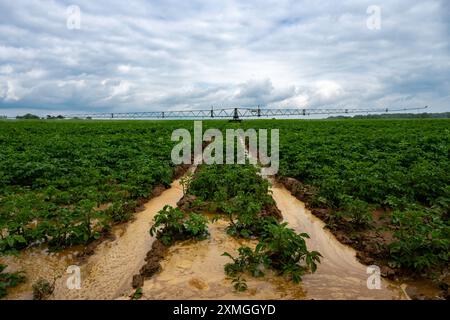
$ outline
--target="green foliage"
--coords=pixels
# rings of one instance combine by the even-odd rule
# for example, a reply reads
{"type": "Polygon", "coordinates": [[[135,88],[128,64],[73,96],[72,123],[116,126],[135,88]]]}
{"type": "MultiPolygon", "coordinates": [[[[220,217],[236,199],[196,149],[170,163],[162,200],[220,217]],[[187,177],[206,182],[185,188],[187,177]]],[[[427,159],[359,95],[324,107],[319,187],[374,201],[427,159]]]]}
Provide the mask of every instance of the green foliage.
{"type": "Polygon", "coordinates": [[[284,133],[280,137],[280,175],[288,177],[294,177],[306,184],[320,188],[317,197],[324,198],[330,208],[343,208],[344,195],[376,205],[383,205],[390,201],[397,199],[407,203],[417,203],[428,207],[434,204],[436,198],[449,195],[446,190],[450,180],[450,161],[449,156],[450,136],[448,120],[367,120],[329,121],[279,121],[246,123],[247,126],[263,125],[268,128],[277,128],[284,133]]]}
{"type": "Polygon", "coordinates": [[[44,279],[39,279],[37,282],[32,285],[33,293],[33,300],[43,300],[47,298],[48,296],[52,294],[55,288],[55,283],[51,284],[48,280],[44,279]]]}
{"type": "Polygon", "coordinates": [[[364,228],[369,226],[372,221],[372,216],[371,212],[374,210],[373,206],[368,205],[365,201],[358,199],[353,199],[349,196],[345,196],[343,200],[341,200],[342,204],[342,210],[337,214],[342,218],[347,219],[351,224],[357,228],[364,228]]]}
{"type": "Polygon", "coordinates": [[[248,288],[247,284],[245,279],[244,279],[239,276],[235,278],[232,281],[233,286],[236,291],[241,292],[246,291],[248,288]]]}
{"type": "Polygon", "coordinates": [[[238,280],[241,274],[248,273],[255,277],[259,277],[264,276],[264,268],[270,268],[276,271],[280,274],[288,276],[292,281],[296,283],[300,282],[303,274],[308,271],[315,272],[321,256],[317,251],[308,251],[304,238],[310,237],[304,233],[298,234],[293,230],[287,227],[287,223],[266,223],[263,233],[259,242],[254,250],[246,246],[238,248],[238,252],[239,256],[235,258],[230,254],[226,252],[223,255],[228,257],[234,261],[231,263],[227,263],[224,267],[225,272],[228,276],[233,278],[235,283],[239,282],[238,280]]]}
{"type": "Polygon", "coordinates": [[[269,265],[270,263],[267,256],[262,253],[258,250],[253,251],[250,247],[244,246],[239,248],[238,249],[239,256],[235,258],[229,253],[225,252],[221,255],[231,258],[233,261],[233,263],[228,263],[224,266],[225,272],[229,277],[235,277],[244,272],[249,272],[252,276],[257,277],[264,276],[263,268],[269,265]]]}
{"type": "Polygon", "coordinates": [[[259,213],[267,206],[274,204],[269,192],[269,182],[257,175],[258,169],[251,165],[209,165],[200,167],[191,183],[187,192],[196,196],[201,200],[209,203],[212,211],[220,212],[226,215],[230,221],[230,225],[227,231],[230,235],[247,238],[258,236],[262,231],[265,221],[274,218],[266,217],[262,218],[259,213]]]}
{"type": "Polygon", "coordinates": [[[301,280],[301,275],[308,270],[315,272],[317,268],[317,264],[320,260],[321,255],[316,251],[308,251],[304,238],[309,238],[309,234],[303,233],[297,234],[294,230],[287,227],[287,223],[276,224],[272,223],[265,224],[265,230],[258,245],[257,244],[256,250],[264,253],[270,260],[271,267],[286,275],[290,275],[293,281],[297,283],[301,280]]]}
{"type": "Polygon", "coordinates": [[[114,202],[111,206],[106,209],[105,212],[106,216],[110,218],[114,223],[119,223],[127,221],[133,216],[133,211],[137,206],[137,202],[132,200],[124,202],[117,202],[119,201],[114,202]]]}
{"type": "Polygon", "coordinates": [[[172,179],[174,168],[170,158],[173,144],[170,137],[173,130],[180,127],[192,128],[192,122],[175,121],[171,122],[137,121],[102,122],[98,121],[25,121],[5,122],[0,127],[0,253],[10,253],[38,243],[48,243],[53,250],[76,244],[85,244],[99,237],[101,232],[115,224],[126,221],[131,218],[140,200],[150,196],[153,188],[160,184],[169,185],[172,179]]]}
{"type": "Polygon", "coordinates": [[[29,113],[28,113],[22,116],[16,116],[16,119],[35,120],[41,119],[40,118],[40,117],[36,115],[29,113]]]}
{"type": "MultiPolygon", "coordinates": [[[[92,241],[113,224],[129,220],[141,199],[149,196],[153,188],[159,184],[169,185],[174,169],[170,157],[173,144],[169,137],[174,129],[182,127],[192,130],[192,121],[155,122],[151,121],[22,121],[2,122],[0,129],[0,247],[0,254],[15,252],[34,244],[47,243],[54,249],[92,241]],[[99,210],[100,205],[112,204],[104,209],[99,210]]],[[[307,195],[309,205],[334,209],[340,222],[359,230],[372,227],[370,210],[382,207],[395,210],[396,217],[418,216],[427,225],[405,221],[395,226],[395,242],[389,249],[392,260],[399,265],[415,269],[435,268],[444,265],[448,257],[443,254],[448,238],[450,198],[450,139],[449,120],[324,120],[312,121],[290,120],[259,120],[230,124],[223,122],[209,121],[203,125],[218,128],[230,127],[280,129],[280,176],[296,178],[314,190],[307,195]],[[412,204],[422,214],[409,212],[412,204]]],[[[273,202],[268,192],[268,183],[256,174],[256,168],[248,165],[202,166],[192,183],[183,183],[184,190],[211,204],[211,211],[219,211],[230,220],[229,233],[235,236],[253,238],[262,235],[265,223],[258,213],[273,202]]]]}
{"type": "Polygon", "coordinates": [[[393,223],[398,227],[394,234],[396,241],[389,246],[391,257],[395,265],[410,268],[414,270],[421,271],[432,268],[437,269],[448,267],[450,252],[450,226],[442,219],[440,214],[433,209],[424,210],[420,208],[412,208],[405,211],[395,211],[393,214],[393,223]]]}
{"type": "Polygon", "coordinates": [[[243,126],[254,127],[276,128],[280,130],[280,176],[295,178],[307,186],[314,188],[314,192],[304,192],[305,199],[311,207],[332,208],[335,214],[329,222],[332,227],[341,224],[348,232],[360,231],[376,227],[372,220],[371,212],[375,209],[381,208],[394,211],[393,228],[395,242],[389,246],[388,254],[395,265],[406,267],[414,271],[441,268],[448,264],[448,258],[450,191],[450,139],[449,120],[384,120],[266,121],[243,122],[243,126]]]}
{"type": "Polygon", "coordinates": [[[137,300],[141,299],[141,298],[143,294],[142,288],[140,287],[138,288],[137,288],[133,294],[132,293],[131,300],[137,300]]]}
{"type": "Polygon", "coordinates": [[[182,240],[193,239],[202,240],[206,238],[208,234],[207,225],[208,221],[204,216],[194,213],[187,215],[179,209],[166,205],[154,218],[154,223],[150,230],[150,235],[155,236],[162,241],[165,245],[169,246],[177,240],[182,240]]]}
{"type": "Polygon", "coordinates": [[[4,272],[7,266],[2,264],[0,264],[0,299],[6,296],[8,288],[16,287],[19,284],[24,282],[26,278],[22,272],[8,273],[4,272]]]}
{"type": "Polygon", "coordinates": [[[223,201],[227,201],[236,197],[240,194],[248,195],[252,194],[255,199],[263,203],[272,203],[271,199],[268,193],[269,183],[258,175],[257,176],[258,169],[251,165],[242,165],[228,164],[226,165],[212,165],[202,166],[195,175],[195,179],[190,184],[189,193],[197,196],[206,201],[210,201],[214,202],[218,205],[223,201]]]}

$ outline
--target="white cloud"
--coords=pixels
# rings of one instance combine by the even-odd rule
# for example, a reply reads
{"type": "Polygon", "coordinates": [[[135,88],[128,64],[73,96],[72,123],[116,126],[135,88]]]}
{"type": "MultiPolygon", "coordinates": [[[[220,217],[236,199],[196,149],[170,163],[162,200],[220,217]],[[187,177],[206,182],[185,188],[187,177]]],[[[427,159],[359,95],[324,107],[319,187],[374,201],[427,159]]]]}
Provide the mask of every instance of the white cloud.
{"type": "Polygon", "coordinates": [[[320,80],[322,81],[318,81],[314,84],[315,88],[315,94],[319,96],[321,99],[328,100],[338,97],[342,94],[343,90],[341,86],[337,83],[333,81],[327,80],[320,80]]]}
{"type": "Polygon", "coordinates": [[[38,68],[40,69],[32,69],[28,71],[25,73],[25,77],[28,79],[36,80],[44,77],[45,75],[46,77],[46,71],[42,69],[38,68]]]}
{"type": "Polygon", "coordinates": [[[73,80],[61,81],[58,83],[58,87],[63,87],[70,86],[78,88],[82,88],[86,87],[86,81],[83,79],[79,79],[81,80],[73,80]]]}
{"type": "Polygon", "coordinates": [[[0,74],[3,74],[8,75],[13,73],[14,72],[14,68],[12,66],[8,65],[4,65],[0,66],[0,74]]]}
{"type": "Polygon", "coordinates": [[[12,81],[7,81],[6,86],[6,90],[4,90],[4,100],[7,101],[18,101],[20,98],[17,93],[18,84],[16,82],[12,81]]]}
{"type": "Polygon", "coordinates": [[[120,111],[223,107],[239,105],[331,107],[351,106],[366,107],[389,105],[420,106],[425,103],[434,107],[433,111],[447,111],[450,101],[450,14],[448,2],[443,0],[430,0],[426,4],[418,0],[379,1],[382,11],[382,29],[374,32],[366,28],[366,10],[371,1],[336,1],[283,0],[210,2],[206,1],[176,2],[134,0],[126,1],[77,1],[82,17],[80,30],[66,29],[66,5],[57,1],[34,2],[18,0],[13,2],[3,2],[0,7],[0,108],[11,110],[20,107],[36,110],[79,111],[120,111]]]}
{"type": "Polygon", "coordinates": [[[130,72],[131,68],[129,65],[119,65],[117,68],[118,71],[122,73],[126,73],[130,72]]]}

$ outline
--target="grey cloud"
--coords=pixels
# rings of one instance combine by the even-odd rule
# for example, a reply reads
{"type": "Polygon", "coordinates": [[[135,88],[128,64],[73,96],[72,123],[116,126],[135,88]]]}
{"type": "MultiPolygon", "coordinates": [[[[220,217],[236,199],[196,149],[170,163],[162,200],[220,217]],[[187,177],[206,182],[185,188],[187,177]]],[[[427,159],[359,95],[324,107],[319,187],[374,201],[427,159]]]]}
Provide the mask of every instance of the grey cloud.
{"type": "Polygon", "coordinates": [[[37,112],[122,111],[247,106],[333,107],[420,106],[427,104],[433,107],[432,111],[448,111],[450,99],[450,13],[448,1],[431,0],[426,2],[415,0],[377,1],[382,10],[382,30],[366,29],[367,8],[374,1],[273,1],[149,1],[138,0],[122,1],[19,1],[0,3],[0,114],[14,115],[29,110],[37,112]],[[81,30],[66,29],[66,10],[69,5],[78,5],[81,9],[81,30]]]}

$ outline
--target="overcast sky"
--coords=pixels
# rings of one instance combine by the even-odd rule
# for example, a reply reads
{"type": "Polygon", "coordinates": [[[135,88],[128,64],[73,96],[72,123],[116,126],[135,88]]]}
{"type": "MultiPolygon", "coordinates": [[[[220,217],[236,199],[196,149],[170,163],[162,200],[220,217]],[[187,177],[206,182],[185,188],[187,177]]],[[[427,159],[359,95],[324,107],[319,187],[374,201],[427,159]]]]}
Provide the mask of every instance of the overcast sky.
{"type": "Polygon", "coordinates": [[[15,115],[31,111],[40,115],[92,111],[130,111],[173,110],[260,105],[266,107],[364,107],[412,107],[430,105],[433,112],[450,111],[450,1],[417,0],[285,1],[136,1],[132,0],[104,1],[29,1],[0,1],[0,114],[15,115]],[[381,8],[381,24],[378,30],[375,11],[366,12],[371,4],[381,8]],[[75,11],[67,8],[72,5],[77,5],[82,13],[78,30],[75,11]]]}

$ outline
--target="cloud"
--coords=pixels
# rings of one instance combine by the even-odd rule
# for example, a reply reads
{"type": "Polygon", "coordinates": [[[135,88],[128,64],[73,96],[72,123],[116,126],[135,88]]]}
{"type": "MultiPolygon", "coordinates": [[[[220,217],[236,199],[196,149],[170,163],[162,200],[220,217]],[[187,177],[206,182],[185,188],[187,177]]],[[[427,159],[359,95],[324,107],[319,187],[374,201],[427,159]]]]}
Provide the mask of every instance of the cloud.
{"type": "Polygon", "coordinates": [[[0,67],[0,74],[4,74],[6,75],[11,74],[15,71],[14,70],[10,65],[4,65],[0,67]]]}
{"type": "Polygon", "coordinates": [[[18,0],[0,3],[0,114],[15,115],[29,109],[41,114],[95,111],[129,111],[190,109],[239,106],[286,107],[414,107],[429,104],[433,111],[448,111],[450,102],[450,17],[448,0],[419,1],[411,0],[378,1],[382,13],[381,30],[369,30],[366,25],[368,7],[372,1],[339,1],[281,0],[212,2],[206,1],[147,1],[141,0],[119,1],[32,1],[18,0]],[[67,29],[67,9],[68,5],[78,5],[81,11],[81,29],[67,29]]]}

